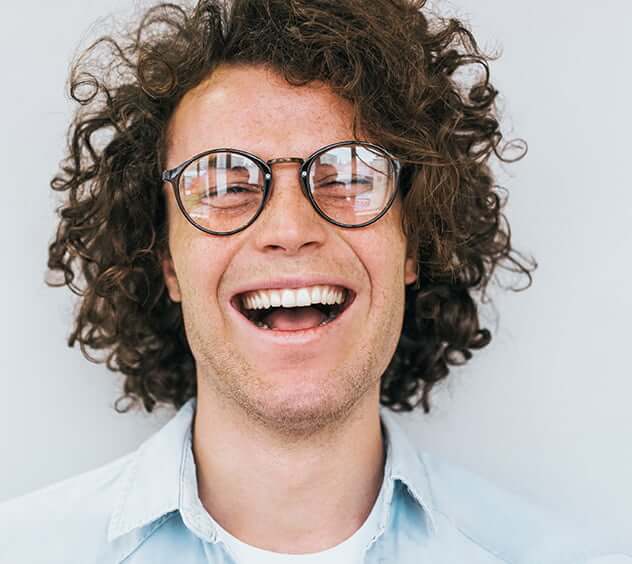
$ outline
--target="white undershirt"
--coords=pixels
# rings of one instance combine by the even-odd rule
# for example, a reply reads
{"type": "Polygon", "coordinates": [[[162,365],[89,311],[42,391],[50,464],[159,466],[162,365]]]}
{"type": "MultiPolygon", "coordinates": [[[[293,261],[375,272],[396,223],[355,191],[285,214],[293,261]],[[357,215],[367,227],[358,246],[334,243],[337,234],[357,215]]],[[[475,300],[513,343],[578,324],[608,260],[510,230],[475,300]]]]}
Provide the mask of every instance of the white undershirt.
{"type": "Polygon", "coordinates": [[[378,530],[379,519],[384,501],[384,482],[383,482],[379,495],[369,515],[363,524],[352,536],[335,546],[317,553],[299,554],[285,554],[265,550],[246,544],[229,533],[217,524],[218,538],[224,542],[235,557],[238,564],[360,564],[364,562],[365,551],[371,540],[378,530]]]}

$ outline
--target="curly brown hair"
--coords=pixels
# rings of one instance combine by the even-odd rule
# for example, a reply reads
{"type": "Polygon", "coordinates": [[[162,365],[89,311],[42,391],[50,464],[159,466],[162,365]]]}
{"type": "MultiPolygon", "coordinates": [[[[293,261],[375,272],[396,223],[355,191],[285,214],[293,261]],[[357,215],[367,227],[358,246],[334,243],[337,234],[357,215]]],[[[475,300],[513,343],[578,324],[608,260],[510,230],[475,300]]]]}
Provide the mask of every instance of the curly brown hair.
{"type": "Polygon", "coordinates": [[[501,210],[505,203],[490,166],[491,157],[510,162],[524,155],[527,146],[520,144],[516,158],[506,157],[511,144],[502,142],[495,102],[498,93],[489,80],[489,55],[482,53],[470,31],[459,20],[429,16],[422,0],[202,0],[190,8],[166,3],[149,8],[135,28],[96,40],[73,62],[69,83],[71,96],[80,104],[69,130],[67,155],[50,187],[66,192],[56,236],[49,247],[49,266],[49,286],[67,286],[81,298],[68,345],[78,342],[85,356],[125,375],[124,392],[115,405],[121,413],[140,402],[149,413],[159,402],[178,408],[196,393],[195,363],[185,336],[181,306],[168,298],[160,262],[167,250],[166,210],[161,181],[168,123],[180,99],[221,64],[242,63],[270,66],[296,86],[320,80],[355,106],[354,135],[359,127],[403,162],[403,228],[418,265],[418,284],[407,287],[403,328],[394,357],[382,377],[380,402],[395,411],[411,411],[421,403],[425,412],[430,411],[429,394],[434,385],[449,374],[448,365],[464,364],[491,340],[490,331],[480,327],[475,291],[485,303],[487,288],[498,265],[529,279],[537,264],[512,249],[509,225],[501,210]],[[105,351],[98,359],[90,351],[105,351]],[[478,67],[481,73],[461,72],[478,67]]]}

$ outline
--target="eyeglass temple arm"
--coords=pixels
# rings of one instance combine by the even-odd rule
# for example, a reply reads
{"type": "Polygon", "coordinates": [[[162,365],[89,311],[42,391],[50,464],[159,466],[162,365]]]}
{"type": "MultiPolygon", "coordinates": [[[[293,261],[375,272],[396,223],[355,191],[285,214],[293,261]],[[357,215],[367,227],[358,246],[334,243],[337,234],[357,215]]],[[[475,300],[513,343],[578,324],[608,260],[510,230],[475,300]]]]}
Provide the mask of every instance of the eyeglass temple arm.
{"type": "Polygon", "coordinates": [[[168,182],[173,182],[178,175],[188,166],[189,162],[186,162],[173,169],[169,170],[164,170],[161,176],[163,181],[168,182]]]}

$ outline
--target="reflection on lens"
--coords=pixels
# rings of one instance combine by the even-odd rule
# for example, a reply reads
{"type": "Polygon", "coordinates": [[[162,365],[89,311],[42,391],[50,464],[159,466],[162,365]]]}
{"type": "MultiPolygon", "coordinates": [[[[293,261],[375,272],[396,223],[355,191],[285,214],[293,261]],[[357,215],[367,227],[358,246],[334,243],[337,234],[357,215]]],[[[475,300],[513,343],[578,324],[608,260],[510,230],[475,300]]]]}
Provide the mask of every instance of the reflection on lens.
{"type": "Polygon", "coordinates": [[[243,155],[229,152],[215,152],[200,158],[193,162],[183,171],[179,187],[181,200],[188,216],[201,227],[218,232],[227,232],[240,228],[253,218],[262,202],[264,191],[264,179],[263,172],[255,161],[243,155]]]}
{"type": "Polygon", "coordinates": [[[378,150],[360,145],[350,145],[332,148],[318,156],[310,167],[309,176],[310,189],[316,203],[322,212],[335,221],[349,225],[359,225],[370,221],[380,214],[388,204],[395,188],[395,172],[389,158],[378,150]]]}

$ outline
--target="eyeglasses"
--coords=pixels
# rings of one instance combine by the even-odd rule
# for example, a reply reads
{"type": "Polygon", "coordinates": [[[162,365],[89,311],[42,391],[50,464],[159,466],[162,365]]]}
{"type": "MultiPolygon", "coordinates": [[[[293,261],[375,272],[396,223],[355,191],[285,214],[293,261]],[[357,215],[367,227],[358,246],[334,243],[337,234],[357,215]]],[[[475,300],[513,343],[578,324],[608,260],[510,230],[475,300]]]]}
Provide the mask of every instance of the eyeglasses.
{"type": "Polygon", "coordinates": [[[215,235],[230,235],[244,230],[258,218],[270,196],[272,179],[271,165],[277,163],[301,163],[299,174],[302,191],[319,215],[334,225],[347,228],[364,227],[378,220],[388,211],[396,196],[401,163],[384,148],[368,142],[344,141],[322,147],[306,159],[296,157],[271,159],[266,161],[255,155],[241,150],[226,148],[215,149],[199,154],[170,170],[162,172],[162,180],[172,184],[179,209],[192,225],[204,232],[215,235]]]}

